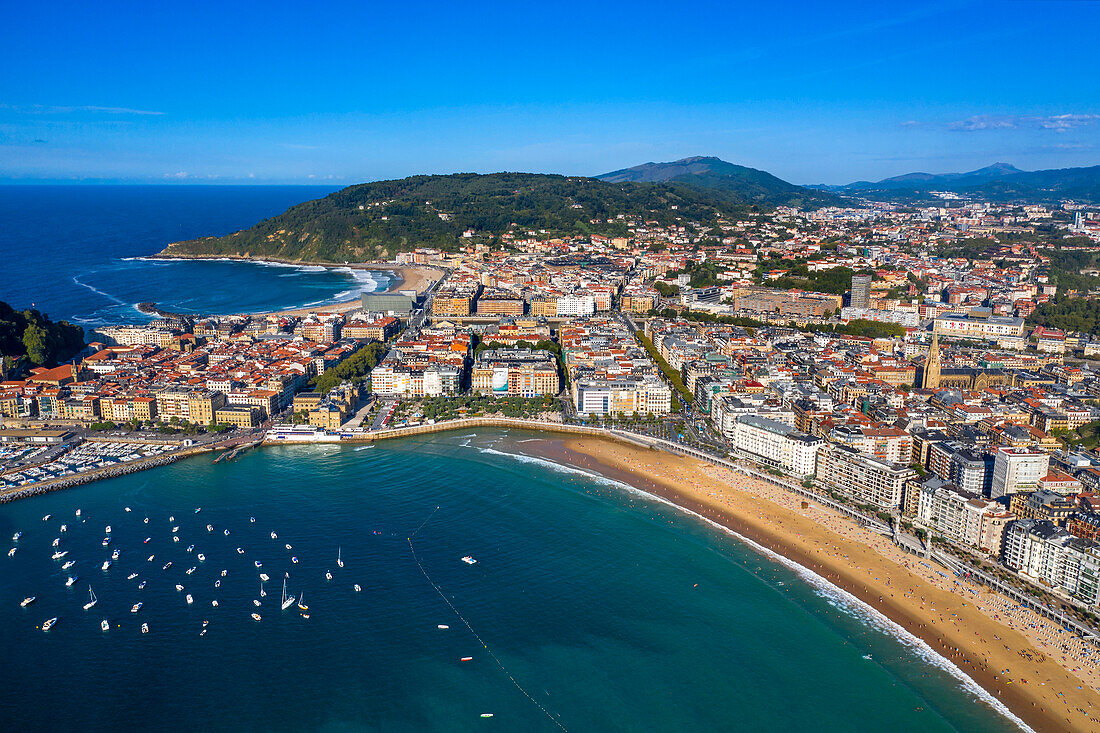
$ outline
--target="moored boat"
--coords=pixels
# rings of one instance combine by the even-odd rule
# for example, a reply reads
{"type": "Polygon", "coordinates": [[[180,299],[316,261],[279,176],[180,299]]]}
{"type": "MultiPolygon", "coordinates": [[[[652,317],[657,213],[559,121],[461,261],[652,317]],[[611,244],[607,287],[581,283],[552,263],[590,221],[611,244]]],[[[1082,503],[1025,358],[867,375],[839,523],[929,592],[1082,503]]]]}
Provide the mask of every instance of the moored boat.
{"type": "Polygon", "coordinates": [[[96,605],[98,601],[90,585],[89,586],[89,601],[83,606],[83,610],[87,611],[88,610],[96,605]]]}
{"type": "Polygon", "coordinates": [[[20,602],[21,607],[25,607],[31,604],[36,600],[36,596],[29,596],[24,599],[20,602]]]}
{"type": "Polygon", "coordinates": [[[45,621],[42,626],[42,631],[47,632],[57,623],[58,619],[59,618],[55,617],[45,621]]]}
{"type": "Polygon", "coordinates": [[[109,624],[107,619],[103,619],[101,622],[101,627],[102,631],[106,632],[109,631],[109,624]]]}
{"type": "Polygon", "coordinates": [[[131,613],[135,614],[139,612],[142,607],[143,603],[142,602],[138,602],[131,607],[131,613]]]}

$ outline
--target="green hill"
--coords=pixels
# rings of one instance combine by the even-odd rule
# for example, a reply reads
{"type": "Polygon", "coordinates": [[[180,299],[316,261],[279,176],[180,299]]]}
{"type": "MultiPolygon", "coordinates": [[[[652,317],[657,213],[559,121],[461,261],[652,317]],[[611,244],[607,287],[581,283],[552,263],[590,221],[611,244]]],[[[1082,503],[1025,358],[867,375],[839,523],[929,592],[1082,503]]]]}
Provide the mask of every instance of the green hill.
{"type": "Polygon", "coordinates": [[[682,185],[705,190],[732,204],[752,204],[770,208],[780,205],[808,208],[844,205],[844,200],[837,194],[800,187],[783,180],[765,171],[729,163],[716,157],[696,156],[665,163],[649,163],[600,175],[596,178],[610,182],[653,182],[682,185]]]}
{"type": "Polygon", "coordinates": [[[492,239],[508,232],[544,231],[552,235],[585,235],[626,236],[626,222],[616,218],[619,214],[668,225],[679,220],[709,223],[721,216],[737,216],[753,209],[750,204],[721,191],[673,183],[604,182],[593,178],[521,173],[428,175],[356,185],[299,205],[248,229],[220,237],[209,237],[173,243],[160,254],[167,256],[233,256],[314,262],[368,261],[391,258],[395,253],[425,246],[451,250],[466,241],[462,233],[473,229],[477,240],[492,239]]]}
{"type": "Polygon", "coordinates": [[[0,300],[0,353],[8,365],[23,357],[33,366],[52,367],[71,358],[84,348],[83,328],[64,321],[54,322],[33,308],[18,312],[8,304],[0,300]]]}

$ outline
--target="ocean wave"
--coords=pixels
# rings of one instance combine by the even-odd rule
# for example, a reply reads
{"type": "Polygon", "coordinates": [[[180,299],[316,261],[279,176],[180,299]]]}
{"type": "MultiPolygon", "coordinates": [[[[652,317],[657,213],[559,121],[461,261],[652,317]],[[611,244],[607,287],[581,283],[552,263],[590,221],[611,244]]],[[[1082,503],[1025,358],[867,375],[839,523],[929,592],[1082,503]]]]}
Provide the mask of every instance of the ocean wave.
{"type": "Polygon", "coordinates": [[[879,611],[810,569],[748,538],[721,524],[663,497],[652,494],[635,486],[588,471],[542,458],[479,447],[481,453],[507,457],[522,463],[538,464],[559,473],[582,475],[603,485],[615,487],[670,507],[684,514],[700,520],[743,543],[768,558],[790,569],[811,586],[819,597],[832,601],[832,605],[898,641],[923,661],[942,670],[958,681],[963,689],[1023,730],[1034,733],[1029,726],[993,695],[983,688],[954,663],[934,650],[931,646],[879,611]]]}

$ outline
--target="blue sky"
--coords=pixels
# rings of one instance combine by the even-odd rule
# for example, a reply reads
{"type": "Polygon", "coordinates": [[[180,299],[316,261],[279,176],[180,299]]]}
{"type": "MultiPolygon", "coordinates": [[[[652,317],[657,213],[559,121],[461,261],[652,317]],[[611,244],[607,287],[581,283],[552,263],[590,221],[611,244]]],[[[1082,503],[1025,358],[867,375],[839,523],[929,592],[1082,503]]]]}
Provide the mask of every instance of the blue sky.
{"type": "Polygon", "coordinates": [[[303,2],[12,2],[6,2],[0,42],[0,180],[342,184],[425,173],[514,170],[584,174],[701,154],[767,170],[796,183],[842,183],[910,172],[967,170],[1004,160],[1026,169],[1100,164],[1100,2],[907,3],[731,2],[435,3],[303,2]]]}

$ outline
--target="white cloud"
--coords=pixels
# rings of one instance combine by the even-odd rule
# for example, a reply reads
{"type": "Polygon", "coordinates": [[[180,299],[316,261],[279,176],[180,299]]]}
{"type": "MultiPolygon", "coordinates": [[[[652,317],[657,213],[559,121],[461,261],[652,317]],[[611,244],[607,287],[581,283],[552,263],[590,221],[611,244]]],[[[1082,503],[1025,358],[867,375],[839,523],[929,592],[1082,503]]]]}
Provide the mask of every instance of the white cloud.
{"type": "Polygon", "coordinates": [[[967,132],[1011,129],[1034,129],[1049,130],[1060,133],[1092,124],[1100,119],[1099,114],[1080,114],[1068,113],[1064,114],[1042,116],[1016,115],[978,115],[948,123],[948,129],[967,132]]]}
{"type": "Polygon", "coordinates": [[[47,105],[15,105],[0,103],[0,108],[22,114],[53,114],[90,113],[112,115],[160,116],[166,114],[162,112],[121,107],[116,107],[89,105],[77,106],[47,105]]]}

